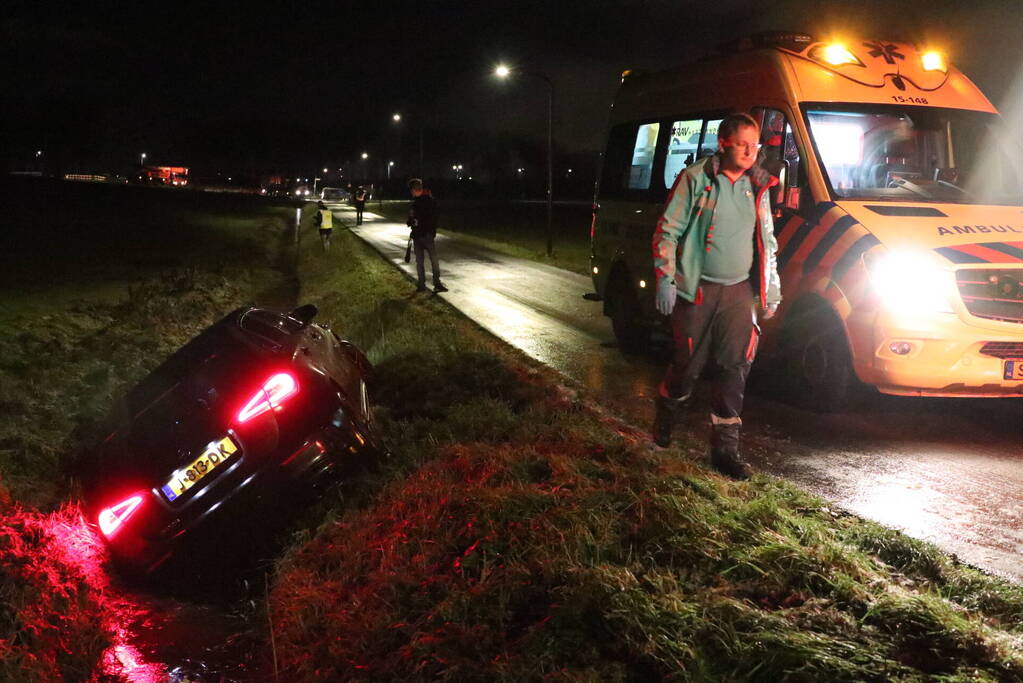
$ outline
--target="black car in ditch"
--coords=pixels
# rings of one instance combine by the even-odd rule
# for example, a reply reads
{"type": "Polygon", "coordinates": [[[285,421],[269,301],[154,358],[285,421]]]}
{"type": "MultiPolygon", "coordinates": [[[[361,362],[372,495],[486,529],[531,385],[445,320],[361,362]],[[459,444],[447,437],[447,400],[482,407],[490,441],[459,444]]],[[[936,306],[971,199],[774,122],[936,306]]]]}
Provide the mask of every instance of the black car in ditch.
{"type": "Polygon", "coordinates": [[[224,520],[262,525],[263,504],[331,478],[346,465],[383,453],[369,410],[367,388],[371,366],[359,348],[340,338],[326,326],[313,323],[317,308],[307,304],[287,314],[253,306],[236,310],[195,337],[134,387],[112,411],[110,432],[94,452],[83,485],[87,509],[119,564],[143,573],[155,569],[187,543],[213,535],[224,520]]]}

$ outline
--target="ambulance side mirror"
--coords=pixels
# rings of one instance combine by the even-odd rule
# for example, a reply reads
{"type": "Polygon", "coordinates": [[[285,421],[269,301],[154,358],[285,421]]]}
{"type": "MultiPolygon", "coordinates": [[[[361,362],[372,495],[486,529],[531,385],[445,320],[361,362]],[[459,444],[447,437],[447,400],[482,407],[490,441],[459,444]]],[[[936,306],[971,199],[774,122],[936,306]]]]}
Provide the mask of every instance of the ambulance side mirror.
{"type": "Polygon", "coordinates": [[[774,171],[774,175],[778,178],[779,183],[771,189],[770,197],[772,208],[780,208],[783,204],[787,205],[786,201],[787,197],[787,180],[789,176],[789,161],[785,160],[773,161],[774,169],[769,169],[769,171],[774,171]]]}

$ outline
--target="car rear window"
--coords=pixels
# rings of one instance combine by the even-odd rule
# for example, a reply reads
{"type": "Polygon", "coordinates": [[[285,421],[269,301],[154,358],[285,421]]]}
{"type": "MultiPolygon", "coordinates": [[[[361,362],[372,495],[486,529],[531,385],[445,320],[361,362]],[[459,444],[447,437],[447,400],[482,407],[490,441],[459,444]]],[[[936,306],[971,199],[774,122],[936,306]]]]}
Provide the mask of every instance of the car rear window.
{"type": "Polygon", "coordinates": [[[290,337],[301,329],[301,323],[294,319],[272,311],[257,309],[246,312],[239,320],[239,324],[244,330],[276,345],[281,345],[287,343],[290,337]]]}

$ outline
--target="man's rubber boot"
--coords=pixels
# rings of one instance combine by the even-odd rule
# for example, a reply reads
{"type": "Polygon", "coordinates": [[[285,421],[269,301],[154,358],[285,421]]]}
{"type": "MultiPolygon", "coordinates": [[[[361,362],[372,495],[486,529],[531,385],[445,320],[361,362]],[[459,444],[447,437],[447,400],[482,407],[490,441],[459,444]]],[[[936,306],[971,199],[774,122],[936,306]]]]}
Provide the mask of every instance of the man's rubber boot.
{"type": "Polygon", "coordinates": [[[662,396],[658,396],[655,400],[655,418],[652,429],[652,435],[656,444],[663,448],[670,447],[673,428],[686,398],[674,399],[662,396]]]}
{"type": "Polygon", "coordinates": [[[719,472],[737,480],[748,480],[752,474],[752,470],[749,465],[741,456],[739,450],[741,427],[741,423],[720,423],[712,425],[711,444],[711,465],[719,472]]]}

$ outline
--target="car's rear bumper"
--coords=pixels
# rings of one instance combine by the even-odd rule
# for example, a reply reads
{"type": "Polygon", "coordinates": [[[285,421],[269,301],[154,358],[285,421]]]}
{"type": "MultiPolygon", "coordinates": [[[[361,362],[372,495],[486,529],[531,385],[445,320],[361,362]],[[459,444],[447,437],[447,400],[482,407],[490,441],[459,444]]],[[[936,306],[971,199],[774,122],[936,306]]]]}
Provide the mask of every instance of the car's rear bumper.
{"type": "Polygon", "coordinates": [[[215,537],[221,525],[244,523],[258,525],[263,511],[292,492],[329,481],[343,471],[346,464],[353,465],[375,449],[374,441],[363,427],[332,419],[331,423],[319,429],[292,449],[280,448],[273,454],[247,452],[243,441],[241,456],[193,496],[179,506],[170,502],[155,488],[149,491],[145,505],[152,506],[143,529],[127,523],[107,544],[118,563],[127,569],[144,573],[152,572],[185,548],[215,537]],[[258,459],[275,456],[277,465],[259,466],[258,459]]]}

